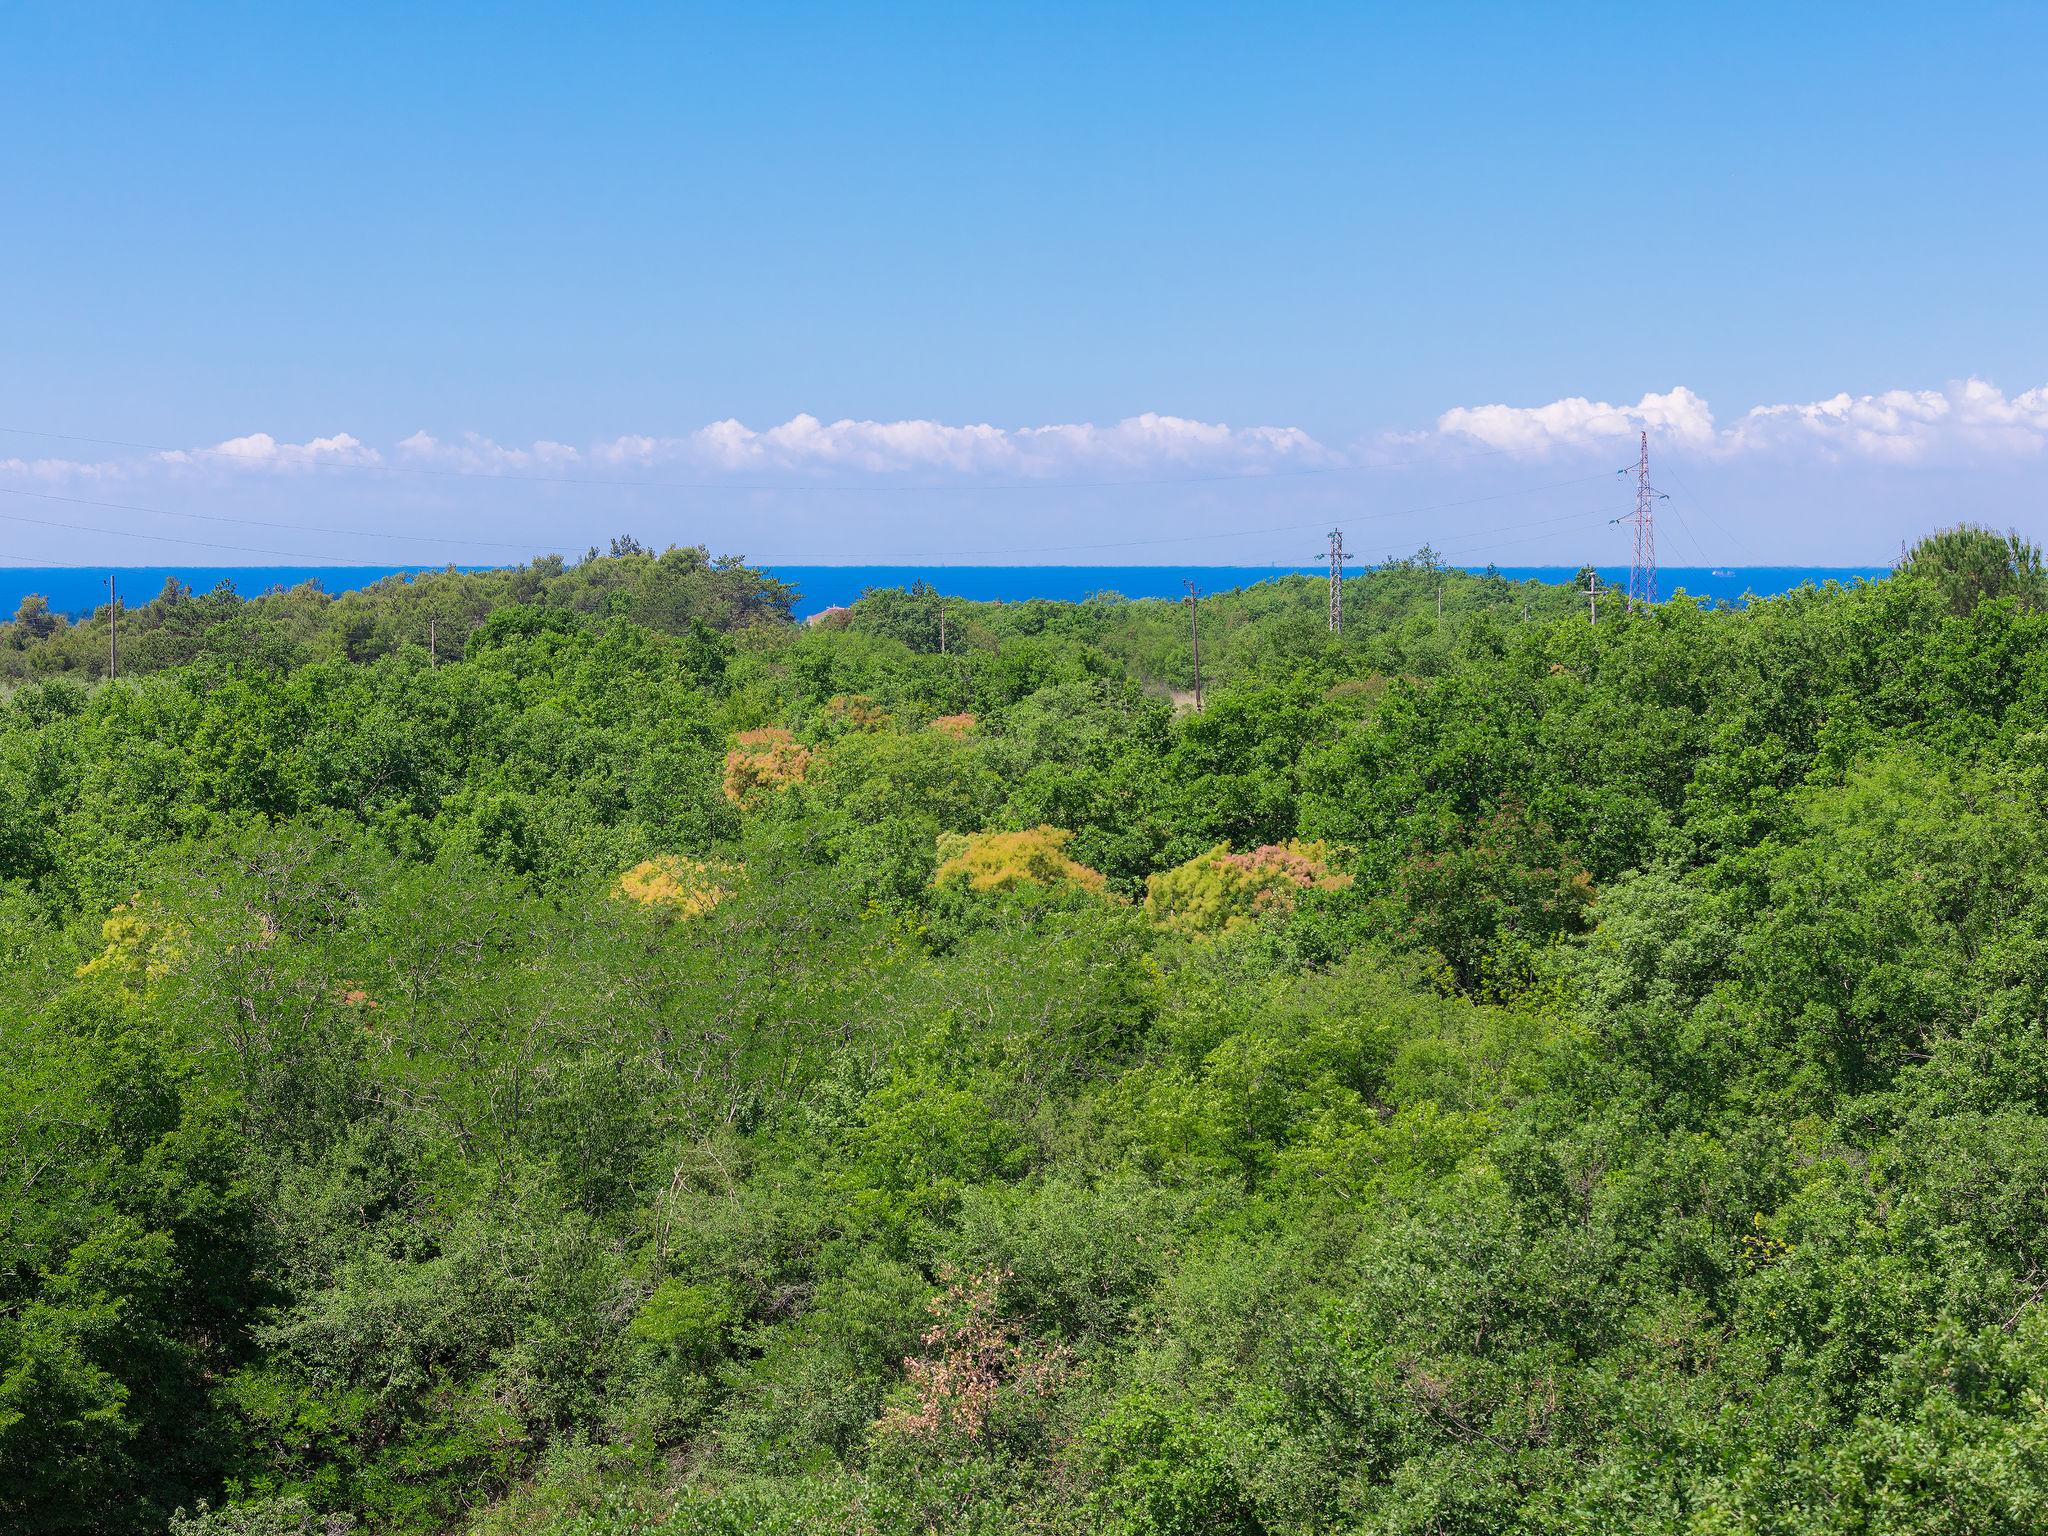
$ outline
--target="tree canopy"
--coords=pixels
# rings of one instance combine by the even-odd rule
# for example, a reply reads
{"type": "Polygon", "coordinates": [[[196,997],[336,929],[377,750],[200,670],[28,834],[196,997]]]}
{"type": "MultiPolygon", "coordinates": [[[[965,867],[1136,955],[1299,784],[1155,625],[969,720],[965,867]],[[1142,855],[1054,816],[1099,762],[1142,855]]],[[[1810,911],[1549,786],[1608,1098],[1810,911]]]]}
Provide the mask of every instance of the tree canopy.
{"type": "Polygon", "coordinates": [[[220,1536],[890,1533],[2015,1533],[2037,1531],[2048,1492],[2048,641],[2040,555],[2023,540],[1964,528],[1931,535],[1889,579],[1726,606],[1674,600],[1590,623],[1573,589],[1444,570],[1428,552],[1350,578],[1338,636],[1320,584],[1294,576],[1202,600],[1205,709],[1186,707],[1186,609],[1164,602],[970,604],[925,591],[869,594],[835,627],[792,624],[793,592],[735,561],[623,539],[577,564],[426,574],[346,595],[172,591],[122,616],[123,677],[102,678],[105,615],[72,624],[28,603],[0,638],[0,1329],[0,1527],[19,1532],[220,1536]]]}

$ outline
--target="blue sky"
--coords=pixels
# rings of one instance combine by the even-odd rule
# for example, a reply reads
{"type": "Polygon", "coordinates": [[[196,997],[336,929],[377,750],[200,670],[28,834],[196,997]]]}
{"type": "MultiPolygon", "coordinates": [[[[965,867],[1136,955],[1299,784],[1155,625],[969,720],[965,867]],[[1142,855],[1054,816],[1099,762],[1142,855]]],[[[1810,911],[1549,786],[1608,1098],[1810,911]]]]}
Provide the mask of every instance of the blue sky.
{"type": "Polygon", "coordinates": [[[1298,526],[1358,519],[1356,546],[1434,544],[1512,562],[1609,558],[1605,482],[1648,424],[1682,516],[1666,561],[1882,560],[1903,536],[1963,515],[2040,532],[2048,443],[2048,142],[2039,113],[2048,6],[1774,6],[582,7],[50,6],[9,6],[0,152],[0,490],[0,562],[201,560],[296,554],[382,562],[577,547],[623,528],[787,561],[996,552],[1007,558],[1192,559],[1297,559],[1298,526]]]}

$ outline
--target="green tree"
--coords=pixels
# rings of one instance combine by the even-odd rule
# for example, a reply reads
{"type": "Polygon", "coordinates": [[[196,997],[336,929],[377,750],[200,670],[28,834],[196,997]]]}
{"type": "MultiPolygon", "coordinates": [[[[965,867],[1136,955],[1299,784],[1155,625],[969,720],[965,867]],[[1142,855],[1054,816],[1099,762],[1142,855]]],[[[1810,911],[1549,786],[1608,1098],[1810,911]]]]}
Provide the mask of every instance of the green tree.
{"type": "Polygon", "coordinates": [[[1960,524],[1924,537],[1907,554],[1901,570],[1910,578],[1931,584],[1954,614],[1968,614],[1984,601],[2002,597],[2015,597],[2029,610],[2038,610],[2048,592],[2048,574],[2039,548],[2013,531],[2002,536],[1973,525],[1960,524]]]}

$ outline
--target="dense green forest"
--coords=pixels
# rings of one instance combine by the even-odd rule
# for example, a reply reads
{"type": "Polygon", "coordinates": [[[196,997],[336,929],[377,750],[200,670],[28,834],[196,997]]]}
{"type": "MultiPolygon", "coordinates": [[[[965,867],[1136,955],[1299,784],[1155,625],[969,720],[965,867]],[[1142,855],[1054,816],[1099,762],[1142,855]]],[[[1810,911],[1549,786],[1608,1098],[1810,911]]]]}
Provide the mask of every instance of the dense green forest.
{"type": "Polygon", "coordinates": [[[791,622],[792,593],[736,561],[637,545],[495,573],[434,572],[349,595],[167,591],[120,616],[121,677],[106,680],[109,611],[70,624],[29,602],[0,639],[0,1530],[200,1536],[1032,1533],[2037,1532],[2048,1499],[2048,594],[2032,547],[1965,527],[1929,537],[1889,580],[1716,608],[1681,598],[1589,623],[1583,593],[1400,560],[1349,581],[1344,634],[1327,632],[1322,583],[1293,577],[1202,601],[1204,708],[1191,709],[1186,606],[1117,599],[999,605],[878,591],[828,625],[791,622]]]}

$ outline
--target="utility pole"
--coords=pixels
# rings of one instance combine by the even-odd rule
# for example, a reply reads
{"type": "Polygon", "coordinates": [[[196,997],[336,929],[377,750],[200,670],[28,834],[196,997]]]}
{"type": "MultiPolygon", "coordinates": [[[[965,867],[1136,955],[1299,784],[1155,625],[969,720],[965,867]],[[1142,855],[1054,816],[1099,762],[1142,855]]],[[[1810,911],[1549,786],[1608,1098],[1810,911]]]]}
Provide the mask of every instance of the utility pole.
{"type": "Polygon", "coordinates": [[[1195,710],[1200,713],[1202,707],[1202,692],[1199,665],[1198,602],[1202,590],[1189,578],[1184,583],[1188,593],[1186,600],[1190,609],[1191,641],[1191,653],[1193,668],[1195,710]]]}
{"type": "Polygon", "coordinates": [[[1649,483],[1647,429],[1640,432],[1640,454],[1637,469],[1637,502],[1632,518],[1634,544],[1628,595],[1628,609],[1632,613],[1639,602],[1647,606],[1656,602],[1656,560],[1654,522],[1654,501],[1663,497],[1649,483]]]}
{"type": "Polygon", "coordinates": [[[1587,592],[1589,603],[1589,624],[1597,626],[1597,597],[1600,591],[1598,571],[1589,569],[1587,575],[1587,592]]]}
{"type": "Polygon", "coordinates": [[[111,574],[106,578],[110,594],[110,665],[109,676],[110,680],[118,677],[118,620],[119,606],[117,578],[111,574]]]}
{"type": "Polygon", "coordinates": [[[939,614],[939,631],[940,651],[941,655],[947,654],[947,615],[942,605],[939,614]]]}
{"type": "Polygon", "coordinates": [[[1329,533],[1327,555],[1330,571],[1328,627],[1332,633],[1342,633],[1342,594],[1343,564],[1350,556],[1343,546],[1341,530],[1333,528],[1329,533]]]}
{"type": "Polygon", "coordinates": [[[430,616],[429,625],[429,636],[430,666],[434,667],[438,666],[436,620],[430,616]]]}
{"type": "Polygon", "coordinates": [[[1436,619],[1440,626],[1442,619],[1443,583],[1440,574],[1436,586],[1436,619]]]}

